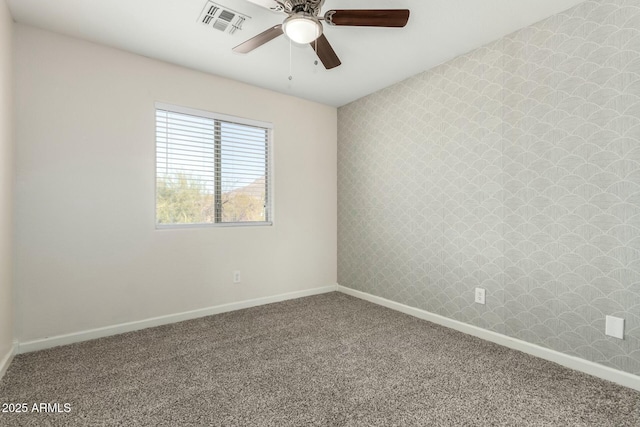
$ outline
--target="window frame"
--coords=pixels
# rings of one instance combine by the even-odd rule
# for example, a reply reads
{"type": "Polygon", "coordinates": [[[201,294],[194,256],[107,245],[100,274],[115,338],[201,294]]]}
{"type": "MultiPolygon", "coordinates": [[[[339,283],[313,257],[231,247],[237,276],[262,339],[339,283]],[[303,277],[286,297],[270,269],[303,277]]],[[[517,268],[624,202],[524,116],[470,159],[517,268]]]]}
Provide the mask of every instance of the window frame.
{"type": "MultiPolygon", "coordinates": [[[[161,230],[195,228],[240,227],[250,227],[273,226],[274,222],[273,169],[273,139],[274,127],[272,123],[234,116],[161,102],[154,102],[154,143],[154,219],[155,229],[161,230]],[[157,114],[159,110],[211,119],[219,121],[267,129],[266,148],[267,157],[266,166],[265,210],[267,221],[227,222],[195,223],[176,223],[166,224],[158,223],[157,209],[158,193],[158,175],[157,171],[158,165],[157,138],[157,114]]],[[[219,209],[216,205],[215,210],[217,217],[219,209]]],[[[220,184],[216,182],[216,187],[220,184]]]]}

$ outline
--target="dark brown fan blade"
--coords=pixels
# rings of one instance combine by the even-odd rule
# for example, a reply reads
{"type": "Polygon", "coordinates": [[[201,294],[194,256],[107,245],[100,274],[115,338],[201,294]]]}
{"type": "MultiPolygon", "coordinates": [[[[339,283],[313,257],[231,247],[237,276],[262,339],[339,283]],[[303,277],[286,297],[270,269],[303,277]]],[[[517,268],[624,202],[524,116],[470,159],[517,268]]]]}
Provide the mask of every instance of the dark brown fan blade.
{"type": "Polygon", "coordinates": [[[323,33],[318,39],[310,43],[310,44],[316,52],[319,58],[322,62],[326,69],[331,69],[341,65],[341,62],[327,39],[323,33]]]}
{"type": "Polygon", "coordinates": [[[233,48],[233,52],[243,53],[247,53],[257,48],[270,41],[283,34],[282,25],[278,24],[246,41],[233,48]]]}
{"type": "Polygon", "coordinates": [[[342,26],[364,26],[387,27],[404,27],[408,22],[410,11],[406,9],[395,9],[391,10],[330,10],[325,15],[325,20],[333,25],[342,26]]]}

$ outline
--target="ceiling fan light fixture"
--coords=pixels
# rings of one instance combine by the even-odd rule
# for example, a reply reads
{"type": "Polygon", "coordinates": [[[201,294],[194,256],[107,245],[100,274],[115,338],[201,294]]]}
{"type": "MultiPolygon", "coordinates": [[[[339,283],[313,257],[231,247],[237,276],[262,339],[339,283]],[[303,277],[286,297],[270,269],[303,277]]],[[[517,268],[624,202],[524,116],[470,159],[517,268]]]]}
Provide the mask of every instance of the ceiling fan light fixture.
{"type": "Polygon", "coordinates": [[[303,14],[295,14],[288,17],[283,24],[283,31],[293,42],[301,44],[307,44],[312,42],[322,35],[322,26],[318,19],[314,16],[303,14]]]}

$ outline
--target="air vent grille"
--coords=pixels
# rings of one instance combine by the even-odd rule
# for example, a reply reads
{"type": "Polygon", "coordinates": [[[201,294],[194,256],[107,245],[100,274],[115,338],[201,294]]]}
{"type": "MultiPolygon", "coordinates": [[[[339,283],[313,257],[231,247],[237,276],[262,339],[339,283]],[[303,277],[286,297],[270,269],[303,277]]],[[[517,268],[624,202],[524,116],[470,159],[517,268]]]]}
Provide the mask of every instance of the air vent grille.
{"type": "Polygon", "coordinates": [[[220,4],[209,1],[208,0],[199,19],[200,23],[219,31],[229,34],[233,34],[237,31],[242,29],[242,26],[245,20],[250,18],[249,16],[236,11],[220,4]]]}

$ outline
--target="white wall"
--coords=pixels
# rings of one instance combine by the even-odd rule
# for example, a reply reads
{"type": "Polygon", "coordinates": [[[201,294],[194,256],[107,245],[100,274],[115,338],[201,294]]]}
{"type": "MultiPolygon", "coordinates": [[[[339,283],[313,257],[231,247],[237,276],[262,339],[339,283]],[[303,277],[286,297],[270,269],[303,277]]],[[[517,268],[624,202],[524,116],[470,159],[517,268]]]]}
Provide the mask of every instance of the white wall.
{"type": "Polygon", "coordinates": [[[7,6],[4,0],[0,0],[0,371],[3,358],[11,351],[13,339],[13,312],[12,289],[12,249],[11,245],[12,229],[11,219],[12,215],[13,143],[12,126],[13,99],[12,94],[12,65],[13,57],[12,36],[13,22],[7,6]]]}
{"type": "Polygon", "coordinates": [[[336,109],[26,26],[15,25],[16,138],[15,281],[18,294],[17,327],[20,342],[249,299],[336,284],[336,109]],[[274,166],[275,225],[271,227],[212,228],[155,230],[154,225],[154,101],[164,102],[274,123],[274,166]],[[242,271],[243,284],[232,285],[232,270],[242,271]]]}

